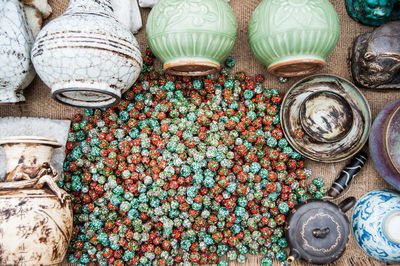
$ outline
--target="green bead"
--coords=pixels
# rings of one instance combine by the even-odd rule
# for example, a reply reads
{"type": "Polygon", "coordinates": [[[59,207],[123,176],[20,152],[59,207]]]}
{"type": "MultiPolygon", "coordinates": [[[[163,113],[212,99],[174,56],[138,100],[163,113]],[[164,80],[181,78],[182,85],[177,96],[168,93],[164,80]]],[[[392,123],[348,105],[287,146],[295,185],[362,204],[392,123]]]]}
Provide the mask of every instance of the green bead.
{"type": "Polygon", "coordinates": [[[297,152],[293,151],[291,157],[293,159],[299,161],[297,160],[301,160],[302,157],[301,154],[300,154],[297,152]]]}
{"type": "Polygon", "coordinates": [[[280,261],[285,261],[287,258],[286,252],[285,251],[281,249],[282,250],[278,250],[276,253],[276,259],[280,261]]]}
{"type": "Polygon", "coordinates": [[[286,248],[288,245],[287,240],[284,238],[280,238],[278,241],[278,245],[282,248],[286,248]]]}
{"type": "Polygon", "coordinates": [[[277,253],[280,249],[280,248],[277,243],[273,243],[271,247],[271,250],[275,253],[277,253]]]}
{"type": "Polygon", "coordinates": [[[323,197],[323,193],[319,192],[321,191],[316,191],[313,195],[314,198],[317,199],[322,199],[323,197]]]}
{"type": "Polygon", "coordinates": [[[229,263],[227,261],[223,260],[221,260],[218,264],[218,266],[229,266],[229,263]]]}
{"type": "Polygon", "coordinates": [[[238,256],[236,251],[234,250],[229,250],[227,254],[228,261],[229,260],[236,260],[238,256]]]}
{"type": "Polygon", "coordinates": [[[213,178],[213,177],[208,176],[204,179],[203,183],[205,187],[210,188],[214,186],[215,182],[213,178]]]}
{"type": "Polygon", "coordinates": [[[247,263],[246,262],[246,256],[242,254],[239,254],[237,258],[237,262],[241,264],[247,263]]]}
{"type": "Polygon", "coordinates": [[[321,188],[324,184],[324,180],[321,178],[316,178],[313,180],[313,184],[318,188],[321,188]]]}
{"type": "Polygon", "coordinates": [[[325,195],[326,194],[328,190],[326,186],[323,186],[319,189],[321,193],[325,195]]]}
{"type": "Polygon", "coordinates": [[[223,207],[219,209],[218,212],[218,216],[222,217],[224,219],[228,216],[230,212],[227,208],[223,207]]]}
{"type": "Polygon", "coordinates": [[[243,94],[244,99],[248,100],[252,99],[254,95],[254,91],[250,90],[245,90],[243,94]]]}
{"type": "Polygon", "coordinates": [[[269,137],[267,140],[267,145],[272,148],[276,146],[277,144],[277,140],[273,137],[269,137]]]}
{"type": "Polygon", "coordinates": [[[123,201],[120,206],[120,211],[126,212],[129,211],[129,210],[131,207],[130,203],[126,201],[123,201]]]}
{"type": "Polygon", "coordinates": [[[283,214],[285,214],[289,211],[289,207],[287,203],[283,201],[278,205],[278,207],[279,211],[283,214]]]}
{"type": "Polygon", "coordinates": [[[274,234],[275,235],[272,235],[270,239],[272,243],[274,243],[279,242],[277,241],[281,238],[280,237],[274,234]]]}
{"type": "Polygon", "coordinates": [[[235,65],[235,59],[232,57],[228,57],[225,61],[225,65],[229,68],[233,68],[235,65]]]}
{"type": "Polygon", "coordinates": [[[197,90],[201,90],[203,88],[203,84],[202,80],[198,79],[197,79],[193,81],[192,84],[194,89],[197,90]]]}
{"type": "Polygon", "coordinates": [[[181,176],[186,177],[190,175],[191,173],[191,169],[189,165],[183,165],[181,169],[180,174],[181,176]]]}
{"type": "Polygon", "coordinates": [[[288,143],[286,139],[285,138],[281,138],[278,142],[278,146],[283,149],[284,148],[288,146],[288,143]]]}
{"type": "Polygon", "coordinates": [[[308,187],[308,192],[312,194],[316,192],[317,191],[317,187],[313,184],[310,184],[308,187]]]}
{"type": "Polygon", "coordinates": [[[272,259],[267,257],[266,257],[262,259],[261,262],[261,266],[272,266],[272,259]]]}
{"type": "Polygon", "coordinates": [[[290,147],[284,147],[283,149],[283,153],[290,157],[293,153],[293,149],[290,147]]]}

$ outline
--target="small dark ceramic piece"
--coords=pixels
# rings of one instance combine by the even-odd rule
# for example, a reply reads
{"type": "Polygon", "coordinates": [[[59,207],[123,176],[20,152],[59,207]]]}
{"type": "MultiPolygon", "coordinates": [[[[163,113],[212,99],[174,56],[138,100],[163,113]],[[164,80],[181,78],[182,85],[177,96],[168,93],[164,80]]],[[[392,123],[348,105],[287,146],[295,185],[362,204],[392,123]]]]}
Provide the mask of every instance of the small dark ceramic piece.
{"type": "Polygon", "coordinates": [[[400,19],[400,2],[397,0],[346,0],[346,8],[349,15],[351,17],[357,21],[364,24],[374,26],[379,26],[391,21],[400,19]]]}
{"type": "Polygon", "coordinates": [[[383,25],[372,32],[359,35],[353,44],[351,62],[351,70],[353,78],[356,84],[363,87],[371,89],[396,89],[400,88],[400,20],[383,25]]]}
{"type": "Polygon", "coordinates": [[[320,91],[312,94],[306,98],[301,107],[300,114],[300,121],[304,130],[306,131],[309,136],[320,142],[335,142],[344,138],[349,132],[353,124],[353,116],[351,107],[345,99],[339,95],[328,91],[320,91]]]}
{"type": "Polygon", "coordinates": [[[356,202],[355,197],[350,197],[341,202],[338,206],[330,202],[321,200],[310,200],[296,206],[288,216],[285,226],[286,232],[286,238],[288,239],[290,247],[290,255],[287,262],[291,263],[296,259],[301,258],[311,263],[318,264],[326,264],[336,260],[344,253],[349,237],[349,221],[344,213],[353,207],[356,202]]]}
{"type": "Polygon", "coordinates": [[[388,121],[393,113],[400,107],[400,99],[398,99],[385,106],[385,107],[378,115],[375,120],[371,129],[371,134],[369,140],[369,149],[371,158],[377,170],[382,177],[391,185],[398,190],[400,190],[400,174],[392,164],[389,157],[387,153],[386,144],[386,129],[388,121]]]}
{"type": "MultiPolygon", "coordinates": [[[[336,162],[345,160],[351,157],[361,149],[367,140],[371,123],[371,114],[368,102],[360,91],[350,82],[342,78],[331,75],[319,75],[311,76],[297,82],[286,94],[282,102],[280,117],[281,121],[282,129],[287,140],[296,151],[309,159],[320,162],[336,162]],[[339,119],[332,119],[336,116],[334,115],[329,119],[332,123],[331,128],[338,127],[343,124],[343,130],[331,130],[337,133],[332,136],[325,133],[321,136],[318,126],[313,126],[313,123],[303,118],[307,117],[308,102],[312,103],[321,96],[329,97],[332,104],[327,108],[331,111],[334,109],[340,109],[340,113],[347,116],[339,119]],[[300,129],[302,129],[306,132],[302,138],[298,138],[295,132],[300,129]],[[338,106],[332,107],[336,101],[338,106]],[[303,115],[300,114],[303,108],[303,115]]],[[[310,117],[314,116],[311,109],[308,112],[310,117]]],[[[324,114],[321,119],[327,119],[324,114]]]]}
{"type": "Polygon", "coordinates": [[[365,152],[361,151],[360,152],[356,154],[349,164],[341,171],[338,177],[334,182],[328,192],[328,195],[334,198],[338,196],[349,186],[351,182],[354,178],[361,170],[365,163],[368,157],[368,156],[365,152]]]}

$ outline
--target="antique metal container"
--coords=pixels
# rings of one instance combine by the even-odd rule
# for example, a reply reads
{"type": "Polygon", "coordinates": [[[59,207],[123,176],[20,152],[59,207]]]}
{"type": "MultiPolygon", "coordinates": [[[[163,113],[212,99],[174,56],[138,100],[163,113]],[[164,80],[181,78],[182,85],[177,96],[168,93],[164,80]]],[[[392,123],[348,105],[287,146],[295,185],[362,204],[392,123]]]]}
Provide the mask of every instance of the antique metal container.
{"type": "Polygon", "coordinates": [[[399,60],[400,56],[400,21],[396,21],[385,24],[371,32],[359,35],[354,42],[352,49],[351,64],[351,71],[354,82],[359,86],[370,89],[385,90],[398,90],[400,86],[400,64],[399,60]]]}

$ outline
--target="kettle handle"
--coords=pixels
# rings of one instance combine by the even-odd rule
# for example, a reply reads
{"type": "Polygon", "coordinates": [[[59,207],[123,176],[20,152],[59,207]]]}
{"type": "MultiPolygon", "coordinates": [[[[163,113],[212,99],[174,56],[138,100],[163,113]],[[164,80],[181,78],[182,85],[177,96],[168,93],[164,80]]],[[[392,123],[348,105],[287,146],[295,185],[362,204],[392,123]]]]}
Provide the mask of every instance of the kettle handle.
{"type": "Polygon", "coordinates": [[[347,198],[338,204],[338,208],[344,213],[346,212],[354,206],[356,202],[356,199],[354,197],[351,197],[347,198]]]}

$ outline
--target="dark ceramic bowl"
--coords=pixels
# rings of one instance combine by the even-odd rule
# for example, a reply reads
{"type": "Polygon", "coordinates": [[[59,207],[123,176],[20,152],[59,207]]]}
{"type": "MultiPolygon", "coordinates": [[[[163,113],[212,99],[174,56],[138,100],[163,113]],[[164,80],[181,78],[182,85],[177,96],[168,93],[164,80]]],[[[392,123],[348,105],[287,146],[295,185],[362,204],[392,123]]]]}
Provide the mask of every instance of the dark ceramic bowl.
{"type": "Polygon", "coordinates": [[[368,102],[364,96],[357,87],[350,82],[342,78],[336,76],[323,74],[311,76],[301,80],[292,86],[292,87],[286,94],[282,102],[280,117],[283,131],[286,138],[294,149],[305,157],[314,161],[330,163],[342,161],[351,157],[359,151],[364,145],[368,138],[371,125],[371,113],[368,102]],[[306,132],[302,138],[297,137],[295,132],[300,129],[306,132]]]}
{"type": "Polygon", "coordinates": [[[400,122],[400,99],[398,99],[385,106],[385,108],[379,113],[374,122],[371,129],[371,134],[369,140],[369,149],[371,158],[379,174],[391,185],[398,190],[400,190],[400,174],[398,170],[399,164],[400,150],[398,148],[400,144],[400,130],[399,126],[400,122]]]}

